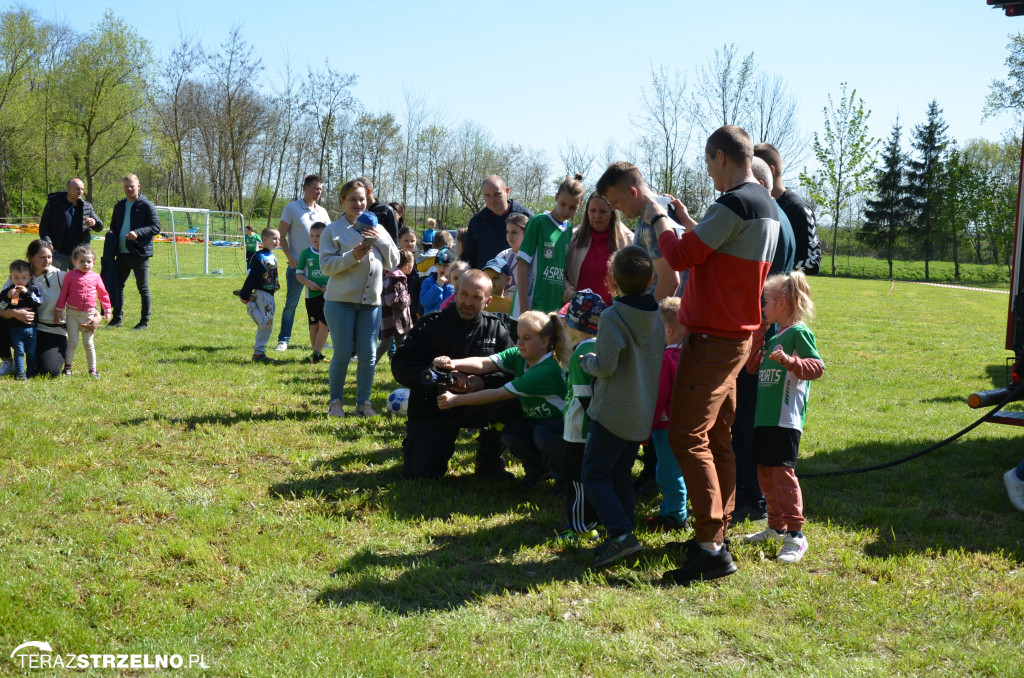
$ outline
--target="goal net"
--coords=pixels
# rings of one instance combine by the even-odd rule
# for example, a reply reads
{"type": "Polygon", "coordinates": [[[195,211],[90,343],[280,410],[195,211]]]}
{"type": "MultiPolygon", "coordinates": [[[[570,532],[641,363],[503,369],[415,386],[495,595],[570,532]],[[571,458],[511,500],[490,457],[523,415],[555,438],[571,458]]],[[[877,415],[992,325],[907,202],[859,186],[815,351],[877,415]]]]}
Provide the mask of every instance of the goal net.
{"type": "Polygon", "coordinates": [[[206,275],[230,275],[245,274],[244,219],[242,213],[167,206],[156,206],[161,225],[161,234],[154,238],[154,255],[150,263],[151,274],[166,278],[188,278],[206,275]]]}

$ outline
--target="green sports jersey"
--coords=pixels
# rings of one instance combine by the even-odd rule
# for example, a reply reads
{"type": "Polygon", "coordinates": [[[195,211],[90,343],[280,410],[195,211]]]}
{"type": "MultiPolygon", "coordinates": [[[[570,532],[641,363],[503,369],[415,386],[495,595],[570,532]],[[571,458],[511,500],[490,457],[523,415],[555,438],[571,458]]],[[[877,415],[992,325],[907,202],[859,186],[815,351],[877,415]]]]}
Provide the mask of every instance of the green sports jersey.
{"type": "MultiPolygon", "coordinates": [[[[319,252],[315,251],[311,248],[306,248],[299,256],[296,267],[296,272],[304,274],[306,278],[322,287],[326,287],[330,278],[323,274],[320,268],[320,261],[319,252]]],[[[315,298],[323,295],[323,291],[314,291],[306,286],[307,298],[315,298]]]]}
{"type": "Polygon", "coordinates": [[[796,353],[797,357],[821,359],[817,351],[814,336],[810,329],[802,323],[796,323],[765,341],[759,372],[759,383],[755,415],[755,426],[768,426],[802,430],[805,419],[806,406],[809,395],[810,381],[799,379],[785,367],[767,357],[779,347],[789,355],[796,353]]]}
{"type": "Polygon", "coordinates": [[[568,368],[568,380],[564,418],[563,439],[568,442],[585,443],[589,427],[589,418],[579,398],[591,398],[593,377],[585,372],[581,366],[582,356],[595,350],[596,339],[586,339],[579,344],[570,357],[568,368]]]}
{"type": "Polygon", "coordinates": [[[527,366],[517,347],[512,347],[489,357],[501,371],[512,374],[515,378],[503,387],[518,397],[526,419],[545,419],[562,415],[565,403],[566,383],[563,373],[552,353],[548,353],[532,366],[527,366]]]}
{"type": "Polygon", "coordinates": [[[248,252],[256,253],[261,247],[262,240],[260,236],[255,233],[251,235],[244,235],[245,247],[248,252]]]}
{"type": "Polygon", "coordinates": [[[513,313],[515,318],[520,314],[519,295],[529,289],[530,308],[547,313],[561,309],[569,243],[573,235],[569,222],[559,223],[548,212],[534,216],[529,220],[517,258],[531,265],[531,281],[518,281],[513,313]]]}

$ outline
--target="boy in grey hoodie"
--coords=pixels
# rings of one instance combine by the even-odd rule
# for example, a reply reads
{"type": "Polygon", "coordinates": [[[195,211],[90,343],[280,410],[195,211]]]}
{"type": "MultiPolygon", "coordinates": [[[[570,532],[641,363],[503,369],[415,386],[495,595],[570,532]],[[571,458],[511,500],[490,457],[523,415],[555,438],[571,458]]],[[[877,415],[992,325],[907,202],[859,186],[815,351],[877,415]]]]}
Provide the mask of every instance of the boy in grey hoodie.
{"type": "Polygon", "coordinates": [[[620,295],[600,317],[595,352],[584,355],[580,366],[595,378],[592,401],[588,409],[591,422],[586,444],[582,473],[585,494],[595,507],[608,535],[606,542],[594,550],[594,568],[608,565],[643,549],[633,534],[635,507],[631,471],[640,442],[649,436],[655,408],[664,342],[664,331],[657,304],[647,290],[654,273],[653,260],[646,250],[635,245],[618,250],[613,259],[613,276],[620,295]]]}

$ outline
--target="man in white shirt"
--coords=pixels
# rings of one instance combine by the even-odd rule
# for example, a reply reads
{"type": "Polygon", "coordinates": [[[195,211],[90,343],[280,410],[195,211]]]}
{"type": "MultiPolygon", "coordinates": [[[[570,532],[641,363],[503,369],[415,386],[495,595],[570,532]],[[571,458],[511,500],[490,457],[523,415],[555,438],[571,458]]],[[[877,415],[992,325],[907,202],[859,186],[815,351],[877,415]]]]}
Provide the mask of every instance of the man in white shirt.
{"type": "Polygon", "coordinates": [[[296,278],[296,268],[299,255],[310,246],[310,228],[314,222],[330,223],[331,219],[326,209],[317,203],[322,193],[323,187],[321,178],[317,175],[308,175],[303,182],[303,197],[290,203],[284,208],[279,225],[281,240],[281,247],[287,260],[286,281],[286,299],[282,315],[276,351],[287,351],[294,320],[295,312],[301,297],[303,286],[296,278]]]}

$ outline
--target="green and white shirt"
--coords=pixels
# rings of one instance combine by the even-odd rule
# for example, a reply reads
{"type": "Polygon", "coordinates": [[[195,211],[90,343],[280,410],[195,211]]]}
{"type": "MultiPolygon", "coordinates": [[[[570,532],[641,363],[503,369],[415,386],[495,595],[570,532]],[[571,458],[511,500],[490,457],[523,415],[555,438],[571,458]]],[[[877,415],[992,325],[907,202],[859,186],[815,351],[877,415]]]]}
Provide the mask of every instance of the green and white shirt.
{"type": "Polygon", "coordinates": [[[755,416],[755,426],[767,426],[803,430],[807,402],[809,395],[810,381],[801,379],[781,364],[767,357],[779,347],[788,355],[796,354],[800,358],[812,358],[821,361],[812,331],[802,323],[797,323],[782,330],[776,335],[765,341],[759,371],[759,383],[755,416]]]}
{"type": "MultiPolygon", "coordinates": [[[[327,286],[329,280],[329,276],[324,275],[320,268],[320,257],[318,252],[309,247],[301,252],[297,260],[296,272],[302,274],[311,281],[319,285],[323,288],[327,286]]],[[[308,287],[306,287],[307,298],[316,298],[323,295],[323,291],[314,291],[308,287]]]]}
{"type": "MultiPolygon", "coordinates": [[[[548,313],[561,308],[569,244],[572,237],[572,230],[568,221],[561,223],[556,222],[548,211],[530,219],[526,228],[524,238],[516,258],[531,265],[530,281],[518,280],[513,309],[513,317],[517,319],[521,312],[520,294],[529,294],[531,309],[548,313]]],[[[519,271],[526,270],[520,266],[519,271]]]]}
{"type": "Polygon", "coordinates": [[[583,340],[573,352],[569,360],[568,371],[568,382],[564,415],[563,441],[577,443],[585,443],[590,421],[579,398],[591,398],[593,377],[584,371],[581,366],[581,359],[583,355],[595,351],[596,339],[583,340]]]}
{"type": "Polygon", "coordinates": [[[551,352],[546,354],[532,366],[527,366],[517,347],[512,347],[489,357],[499,369],[514,376],[513,380],[504,385],[505,389],[519,398],[525,418],[537,420],[561,416],[565,405],[566,382],[562,371],[551,352]]]}

